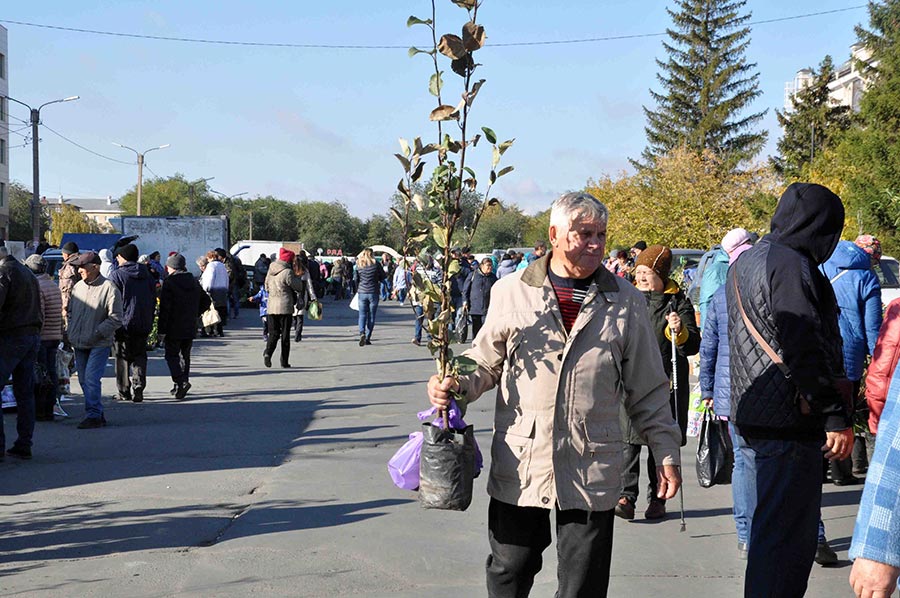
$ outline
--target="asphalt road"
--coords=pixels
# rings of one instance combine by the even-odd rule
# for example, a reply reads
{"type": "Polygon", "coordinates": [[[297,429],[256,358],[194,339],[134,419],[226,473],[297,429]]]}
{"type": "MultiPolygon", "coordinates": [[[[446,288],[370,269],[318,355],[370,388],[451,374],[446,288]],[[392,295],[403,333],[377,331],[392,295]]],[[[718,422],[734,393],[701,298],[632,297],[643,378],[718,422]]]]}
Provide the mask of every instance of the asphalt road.
{"type": "MultiPolygon", "coordinates": [[[[328,301],[324,321],[308,323],[303,342],[293,347],[290,370],[263,368],[261,335],[254,309],[245,309],[223,339],[199,339],[195,345],[191,395],[180,403],[169,397],[170,380],[160,350],[151,356],[148,389],[142,404],[106,402],[107,429],[76,430],[83,408],[79,394],[67,406],[72,418],[37,424],[33,460],[0,462],[0,596],[54,597],[242,597],[249,596],[447,598],[484,596],[487,498],[484,479],[475,480],[476,499],[466,513],[421,510],[413,493],[393,487],[385,463],[419,425],[414,414],[427,406],[423,382],[435,371],[426,348],[413,346],[411,309],[391,303],[381,305],[373,345],[360,348],[353,311],[328,301]]],[[[676,514],[657,524],[642,521],[643,500],[633,523],[617,520],[610,596],[685,598],[741,596],[743,565],[737,558],[729,487],[699,488],[693,469],[693,443],[684,449],[687,531],[681,534],[676,514]]],[[[825,486],[823,516],[832,545],[845,560],[861,488],[825,486]]],[[[833,568],[813,567],[808,597],[849,597],[847,560],[833,568]]],[[[493,399],[487,396],[470,407],[468,418],[488,459],[493,399]]],[[[531,596],[539,598],[554,595],[556,556],[551,546],[531,596]]],[[[111,364],[102,383],[106,398],[115,393],[111,364]]],[[[14,439],[14,417],[5,415],[6,435],[14,439]]]]}

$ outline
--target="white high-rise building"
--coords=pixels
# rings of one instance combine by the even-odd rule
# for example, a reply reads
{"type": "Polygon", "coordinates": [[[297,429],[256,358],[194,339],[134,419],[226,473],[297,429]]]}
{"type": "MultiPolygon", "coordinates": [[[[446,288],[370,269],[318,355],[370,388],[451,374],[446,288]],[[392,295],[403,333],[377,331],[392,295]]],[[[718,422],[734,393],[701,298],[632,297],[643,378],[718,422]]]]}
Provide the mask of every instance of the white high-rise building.
{"type": "Polygon", "coordinates": [[[7,29],[0,25],[0,97],[0,136],[0,239],[7,240],[9,236],[9,136],[10,121],[8,113],[9,103],[6,97],[8,93],[8,54],[7,29]]]}
{"type": "MultiPolygon", "coordinates": [[[[834,75],[829,85],[829,94],[833,104],[847,106],[857,113],[860,108],[860,102],[866,86],[864,75],[857,68],[857,61],[868,62],[872,53],[860,44],[854,44],[851,48],[851,58],[835,68],[834,75]]],[[[808,67],[797,72],[794,80],[785,84],[784,107],[785,111],[789,112],[793,109],[791,100],[795,93],[809,85],[813,80],[813,73],[808,67]]]]}

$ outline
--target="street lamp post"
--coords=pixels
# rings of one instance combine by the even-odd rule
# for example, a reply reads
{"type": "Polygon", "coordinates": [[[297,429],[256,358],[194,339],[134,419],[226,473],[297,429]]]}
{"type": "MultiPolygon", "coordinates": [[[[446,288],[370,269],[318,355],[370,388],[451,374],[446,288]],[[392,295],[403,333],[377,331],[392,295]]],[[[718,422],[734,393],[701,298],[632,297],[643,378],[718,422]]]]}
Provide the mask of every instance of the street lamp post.
{"type": "Polygon", "coordinates": [[[33,191],[31,207],[31,220],[33,235],[33,240],[36,245],[40,242],[40,201],[39,178],[39,134],[38,127],[40,123],[40,112],[43,107],[52,104],[71,101],[78,100],[80,96],[72,96],[47,102],[41,105],[37,108],[33,108],[29,105],[12,97],[6,95],[1,97],[19,104],[30,110],[30,123],[32,127],[33,161],[33,191]]]}
{"type": "Polygon", "coordinates": [[[139,152],[131,147],[114,142],[112,142],[113,145],[133,151],[137,155],[138,173],[138,181],[136,189],[136,216],[142,216],[142,172],[145,154],[155,150],[162,149],[170,147],[170,144],[166,144],[148,149],[143,152],[139,152]]]}
{"type": "Polygon", "coordinates": [[[193,215],[194,207],[194,187],[198,184],[207,182],[214,179],[216,177],[208,177],[199,179],[189,184],[189,215],[193,215]]]}

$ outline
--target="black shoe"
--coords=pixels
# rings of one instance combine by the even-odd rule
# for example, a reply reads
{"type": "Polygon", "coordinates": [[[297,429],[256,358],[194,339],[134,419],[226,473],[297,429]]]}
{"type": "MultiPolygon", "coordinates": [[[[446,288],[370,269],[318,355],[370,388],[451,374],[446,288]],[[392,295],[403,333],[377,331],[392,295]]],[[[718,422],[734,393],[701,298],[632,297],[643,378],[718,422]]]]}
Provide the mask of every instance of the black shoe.
{"type": "Polygon", "coordinates": [[[287,369],[291,368],[292,367],[290,364],[286,363],[282,363],[281,366],[282,368],[287,369]]]}
{"type": "Polygon", "coordinates": [[[370,338],[366,338],[365,341],[365,345],[371,345],[372,343],[370,338]]]}
{"type": "Polygon", "coordinates": [[[219,337],[223,337],[225,336],[223,331],[219,331],[221,332],[218,332],[217,336],[219,337]]]}
{"type": "Polygon", "coordinates": [[[131,393],[126,393],[120,392],[114,397],[118,401],[129,401],[129,402],[133,400],[131,393]]]}
{"type": "Polygon", "coordinates": [[[176,396],[179,390],[179,384],[176,383],[170,390],[170,395],[175,396],[176,396]]]}
{"type": "Polygon", "coordinates": [[[619,498],[619,500],[615,508],[615,515],[626,520],[633,520],[635,515],[635,506],[633,502],[625,497],[619,498]]]}
{"type": "Polygon", "coordinates": [[[840,486],[844,486],[857,485],[862,483],[862,480],[852,475],[841,479],[837,479],[833,481],[834,485],[840,486]]]}
{"type": "Polygon", "coordinates": [[[366,345],[366,335],[364,334],[360,334],[359,345],[361,347],[366,345]]]}
{"type": "Polygon", "coordinates": [[[143,400],[143,389],[141,388],[135,388],[133,392],[133,397],[132,401],[136,403],[142,402],[143,400]]]}
{"type": "Polygon", "coordinates": [[[830,566],[838,564],[838,558],[836,553],[829,545],[827,541],[820,543],[818,543],[814,559],[816,563],[822,566],[830,566]]]}
{"type": "Polygon", "coordinates": [[[36,415],[35,420],[44,422],[47,421],[54,421],[54,417],[53,413],[48,414],[50,415],[36,415]]]}
{"type": "Polygon", "coordinates": [[[30,460],[32,457],[32,452],[30,448],[21,447],[14,445],[5,453],[13,457],[24,460],[30,460]]]}
{"type": "Polygon", "coordinates": [[[270,368],[272,367],[271,356],[268,355],[264,353],[263,355],[264,359],[264,363],[265,367],[270,368]]]}
{"type": "Polygon", "coordinates": [[[186,383],[178,385],[178,390],[174,397],[178,400],[182,400],[186,397],[187,393],[191,386],[190,383],[186,383]]]}
{"type": "Polygon", "coordinates": [[[79,423],[77,427],[79,429],[87,429],[100,428],[105,426],[106,422],[105,418],[101,416],[101,418],[96,418],[90,417],[86,418],[79,423]]]}

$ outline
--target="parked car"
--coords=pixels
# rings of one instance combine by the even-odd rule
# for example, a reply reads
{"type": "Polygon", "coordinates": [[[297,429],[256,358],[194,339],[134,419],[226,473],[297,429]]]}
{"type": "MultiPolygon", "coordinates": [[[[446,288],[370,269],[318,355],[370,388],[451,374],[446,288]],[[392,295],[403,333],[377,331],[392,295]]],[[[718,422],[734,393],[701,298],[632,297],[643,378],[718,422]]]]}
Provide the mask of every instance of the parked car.
{"type": "Polygon", "coordinates": [[[893,300],[900,297],[900,262],[896,259],[890,256],[882,256],[880,260],[880,264],[876,265],[874,269],[878,277],[881,284],[882,304],[884,308],[893,300]]]}
{"type": "Polygon", "coordinates": [[[697,275],[697,268],[701,258],[706,251],[699,249],[694,249],[672,248],[673,260],[671,270],[671,277],[677,281],[682,289],[688,289],[697,275]]]}

